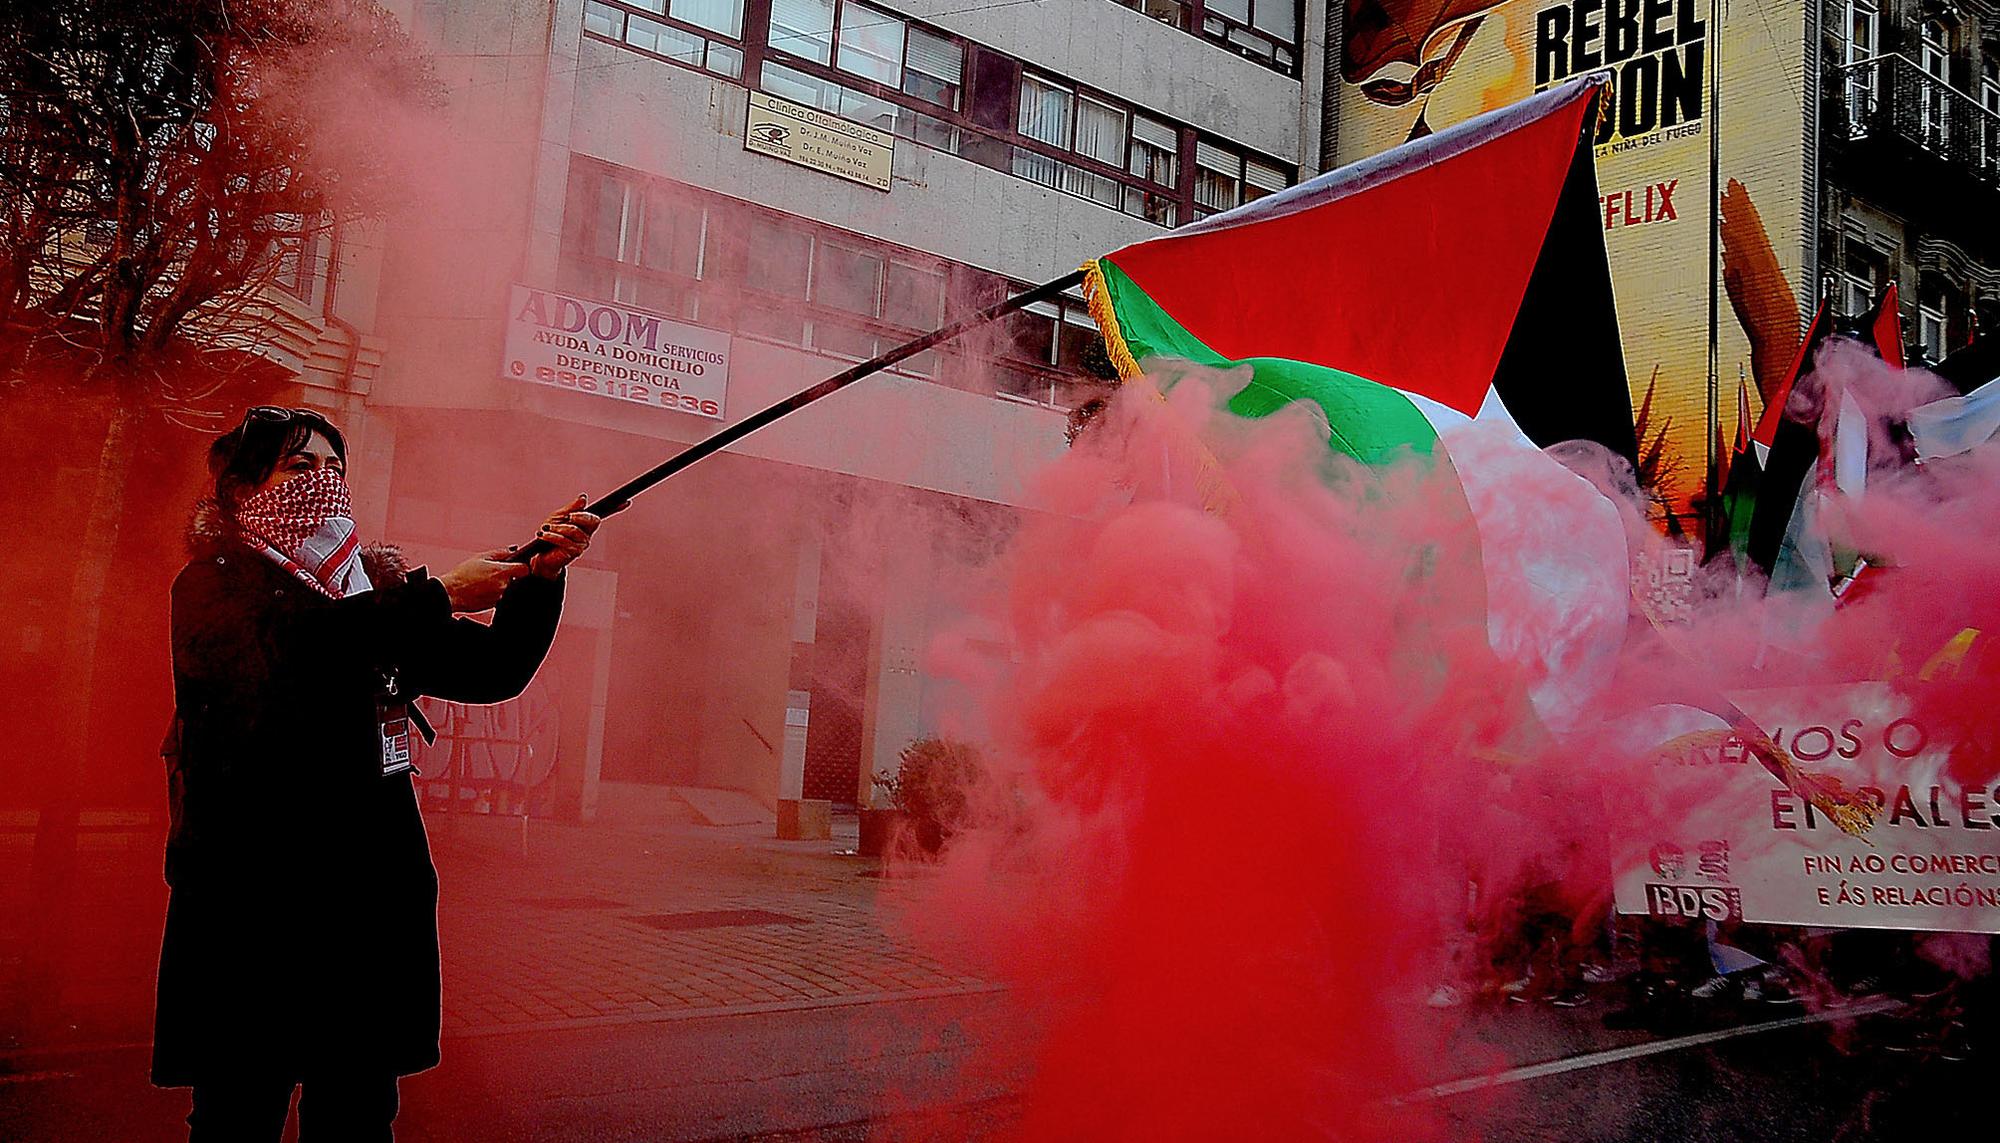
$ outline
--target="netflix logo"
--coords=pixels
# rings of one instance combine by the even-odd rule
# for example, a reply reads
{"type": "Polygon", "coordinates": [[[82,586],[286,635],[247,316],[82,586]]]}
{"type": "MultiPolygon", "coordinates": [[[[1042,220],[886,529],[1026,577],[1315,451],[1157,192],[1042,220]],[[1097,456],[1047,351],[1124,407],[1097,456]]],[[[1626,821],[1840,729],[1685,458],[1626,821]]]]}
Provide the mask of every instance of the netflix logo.
{"type": "Polygon", "coordinates": [[[1614,190],[1599,197],[1605,230],[1675,221],[1678,216],[1674,198],[1679,179],[1647,184],[1643,189],[1614,190]]]}

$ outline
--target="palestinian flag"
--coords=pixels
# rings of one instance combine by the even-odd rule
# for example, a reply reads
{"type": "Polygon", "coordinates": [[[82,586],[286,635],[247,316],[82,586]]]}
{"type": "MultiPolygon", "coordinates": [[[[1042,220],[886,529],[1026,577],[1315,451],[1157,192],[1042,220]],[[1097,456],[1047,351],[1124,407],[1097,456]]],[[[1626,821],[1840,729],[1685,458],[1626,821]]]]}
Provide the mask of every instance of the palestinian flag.
{"type": "MultiPolygon", "coordinates": [[[[1578,81],[1266,198],[1098,258],[1085,266],[1087,299],[1121,376],[1138,379],[1151,363],[1177,359],[1227,370],[1242,386],[1226,396],[1229,411],[1253,419],[1305,400],[1324,411],[1331,448],[1373,465],[1407,455],[1436,456],[1453,475],[1469,528],[1437,527],[1416,566],[1479,566],[1485,593],[1457,589],[1432,598],[1427,621],[1435,632],[1481,625],[1496,653],[1535,670],[1534,706],[1552,728],[1577,715],[1595,664],[1624,637],[1629,589],[1624,531],[1614,505],[1535,447],[1576,439],[1595,441],[1631,461],[1636,447],[1589,140],[1601,85],[1578,81]],[[1507,535],[1519,496],[1544,494],[1564,519],[1564,541],[1534,548],[1507,535]],[[1536,466],[1537,492],[1517,488],[1523,463],[1536,466]],[[1513,427],[1502,433],[1458,433],[1475,421],[1513,427]],[[1511,605],[1487,612],[1497,592],[1511,605]]],[[[1204,506],[1227,513],[1230,490],[1196,447],[1196,481],[1204,506]]],[[[1413,591],[1429,591],[1427,577],[1416,576],[1413,591]]]]}
{"type": "MultiPolygon", "coordinates": [[[[1829,316],[1827,303],[1822,301],[1810,323],[1787,373],[1767,399],[1761,416],[1752,435],[1752,440],[1758,462],[1767,466],[1780,429],[1786,421],[1784,412],[1797,381],[1809,370],[1812,359],[1832,330],[1834,320],[1829,316]]],[[[1893,284],[1890,288],[1893,299],[1893,284]]]]}
{"type": "MultiPolygon", "coordinates": [[[[1733,449],[1727,451],[1731,458],[1722,490],[1718,525],[1708,536],[1707,557],[1712,559],[1722,551],[1729,551],[1741,559],[1746,555],[1751,524],[1763,473],[1760,455],[1752,439],[1752,423],[1747,379],[1739,376],[1737,431],[1733,449]]],[[[1718,425],[1718,447],[1721,442],[1718,425]]]]}
{"type": "Polygon", "coordinates": [[[1148,358],[1177,358],[1215,367],[1250,366],[1250,381],[1227,402],[1236,414],[1257,418],[1301,399],[1318,403],[1329,421],[1332,447],[1373,464],[1405,450],[1430,453],[1441,428],[1474,419],[1513,421],[1537,446],[1578,439],[1595,441],[1632,461],[1636,446],[1589,141],[1603,83],[1580,79],[1271,196],[1098,258],[1084,266],[1091,313],[1123,378],[1138,376],[1148,358]]]}
{"type": "MultiPolygon", "coordinates": [[[[1829,578],[1829,568],[1820,567],[1818,558],[1798,545],[1817,546],[1811,523],[1800,516],[1802,499],[1821,481],[1834,479],[1835,453],[1851,455],[1860,448],[1865,471],[1866,421],[1848,399],[1839,409],[1827,410],[1836,447],[1832,453],[1823,449],[1821,427],[1786,416],[1794,388],[1812,371],[1815,357],[1826,340],[1840,335],[1822,303],[1783,382],[1770,396],[1752,439],[1762,466],[1743,548],[1749,561],[1772,578],[1773,586],[1783,589],[1803,587],[1829,578]]],[[[1859,316],[1855,326],[1866,338],[1861,342],[1891,366],[1902,368],[1902,333],[1897,290],[1893,282],[1884,290],[1868,313],[1859,316]]]]}

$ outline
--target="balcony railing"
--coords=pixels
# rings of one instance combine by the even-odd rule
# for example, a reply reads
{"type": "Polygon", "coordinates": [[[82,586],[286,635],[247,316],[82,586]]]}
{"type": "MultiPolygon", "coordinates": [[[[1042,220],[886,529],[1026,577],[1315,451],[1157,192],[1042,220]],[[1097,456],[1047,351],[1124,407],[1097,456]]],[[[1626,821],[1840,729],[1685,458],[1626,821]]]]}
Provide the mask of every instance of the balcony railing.
{"type": "Polygon", "coordinates": [[[2000,116],[1900,54],[1889,54],[1836,68],[1831,92],[1839,107],[1830,126],[1835,136],[1852,141],[1894,139],[1928,152],[1987,181],[2000,183],[2000,116]]]}

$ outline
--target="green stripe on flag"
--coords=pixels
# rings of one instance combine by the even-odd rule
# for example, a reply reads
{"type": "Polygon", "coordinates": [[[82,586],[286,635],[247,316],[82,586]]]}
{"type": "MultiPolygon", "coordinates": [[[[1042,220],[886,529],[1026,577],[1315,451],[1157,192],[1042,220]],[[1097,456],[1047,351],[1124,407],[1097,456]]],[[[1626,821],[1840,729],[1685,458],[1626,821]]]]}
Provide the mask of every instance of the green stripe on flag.
{"type": "Polygon", "coordinates": [[[1326,366],[1281,358],[1227,359],[1207,346],[1157,305],[1129,276],[1107,259],[1098,260],[1103,286],[1117,320],[1117,331],[1134,361],[1163,356],[1221,369],[1249,366],[1253,378],[1226,402],[1230,412],[1248,418],[1261,418],[1297,401],[1311,401],[1322,409],[1330,427],[1330,446],[1367,464],[1384,463],[1405,449],[1428,456],[1437,445],[1436,431],[1424,415],[1402,392],[1362,377],[1326,366]]]}

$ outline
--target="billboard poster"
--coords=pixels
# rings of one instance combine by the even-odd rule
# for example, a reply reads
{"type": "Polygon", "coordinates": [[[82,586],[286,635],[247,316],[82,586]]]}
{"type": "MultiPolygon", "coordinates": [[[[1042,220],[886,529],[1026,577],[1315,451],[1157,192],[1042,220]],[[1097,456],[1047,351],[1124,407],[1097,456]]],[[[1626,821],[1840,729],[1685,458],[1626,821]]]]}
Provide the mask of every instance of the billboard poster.
{"type": "Polygon", "coordinates": [[[1773,689],[1731,696],[1807,770],[1833,777],[1878,807],[1877,821],[1864,836],[1849,836],[1776,780],[1727,732],[1696,731],[1671,742],[1654,763],[1655,821],[1672,822],[1627,838],[1616,872],[1615,897],[1620,913],[1687,919],[1839,927],[2000,933],[2000,788],[1963,783],[1947,771],[1947,751],[1890,686],[1879,682],[1832,687],[1773,689]]]}
{"type": "Polygon", "coordinates": [[[1600,203],[1630,387],[1640,431],[1641,482],[1660,509],[1684,513],[1703,490],[1708,456],[1710,131],[1719,132],[1719,420],[1724,441],[1734,440],[1739,381],[1748,392],[1751,417],[1788,368],[1801,338],[1810,242],[1807,155],[1809,85],[1806,5],[1784,0],[1541,0],[1347,0],[1336,122],[1338,163],[1350,163],[1586,73],[1606,72],[1614,85],[1594,139],[1600,203]],[[1710,106],[1709,78],[1719,63],[1720,110],[1710,106]]]}
{"type": "Polygon", "coordinates": [[[615,401],[639,404],[719,420],[724,419],[731,335],[692,325],[620,302],[588,299],[519,284],[511,286],[502,370],[503,377],[615,401]]]}

